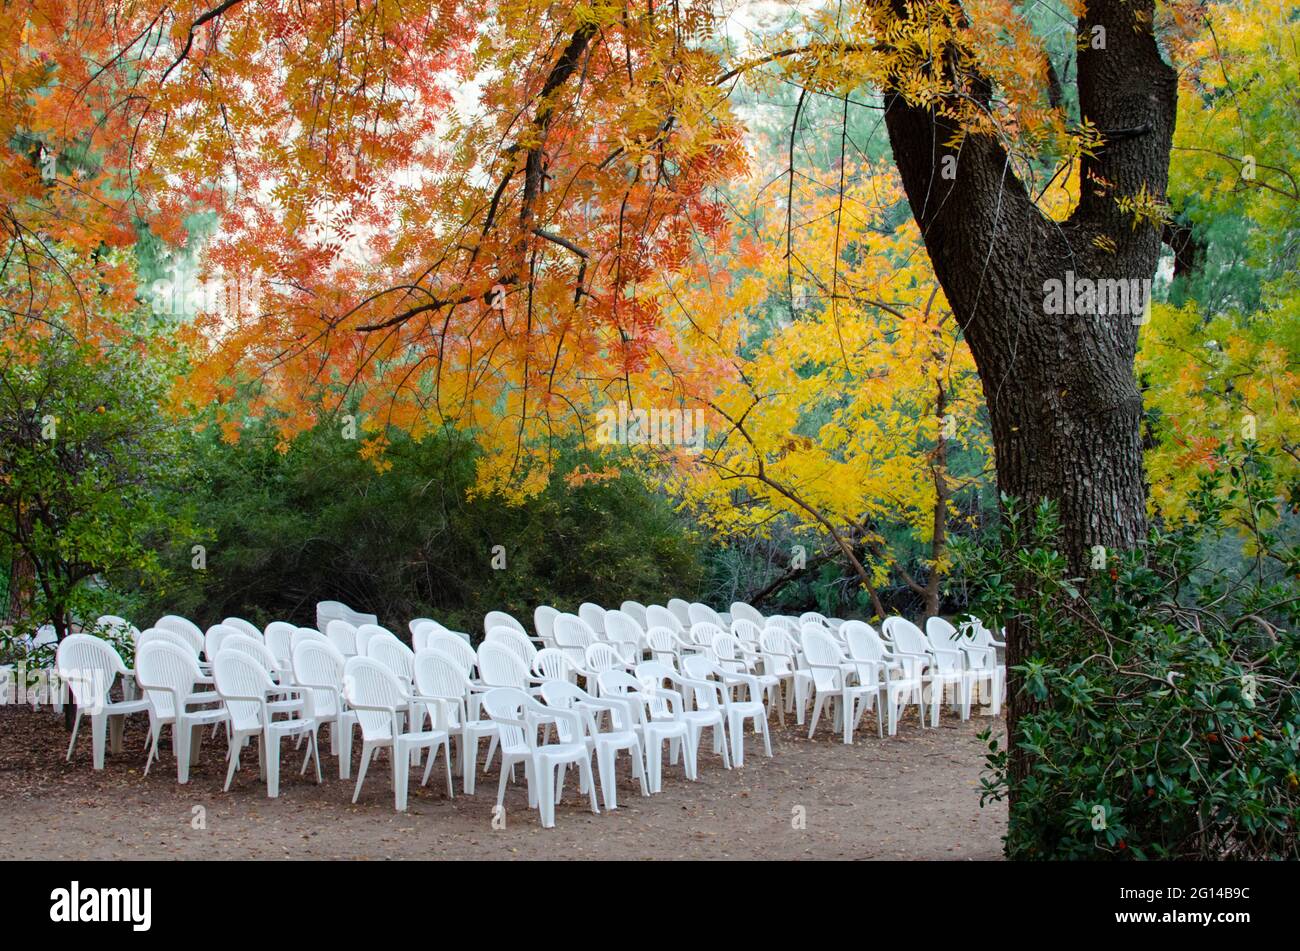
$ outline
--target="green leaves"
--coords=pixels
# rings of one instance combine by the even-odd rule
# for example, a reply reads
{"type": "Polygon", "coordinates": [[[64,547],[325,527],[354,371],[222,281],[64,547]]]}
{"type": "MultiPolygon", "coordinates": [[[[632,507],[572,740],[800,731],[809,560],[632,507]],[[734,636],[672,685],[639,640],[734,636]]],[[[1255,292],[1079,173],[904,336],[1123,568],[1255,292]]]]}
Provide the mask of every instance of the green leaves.
{"type": "Polygon", "coordinates": [[[975,584],[974,611],[997,625],[1018,624],[1028,640],[1012,682],[1022,705],[1015,742],[1026,768],[1014,772],[1008,752],[990,740],[981,801],[1013,795],[1006,849],[1012,858],[1299,858],[1300,780],[1296,775],[1300,730],[1300,617],[1293,583],[1275,581],[1278,558],[1256,542],[1269,571],[1206,555],[1220,550],[1230,510],[1218,503],[1231,491],[1255,508],[1278,495],[1279,478],[1270,463],[1249,447],[1223,457],[1224,464],[1207,474],[1200,500],[1184,521],[1156,528],[1141,552],[1112,552],[1084,578],[1069,578],[1056,546],[1054,515],[1043,505],[1028,513],[1011,499],[1002,500],[1007,516],[990,543],[959,545],[958,569],[975,584]]]}

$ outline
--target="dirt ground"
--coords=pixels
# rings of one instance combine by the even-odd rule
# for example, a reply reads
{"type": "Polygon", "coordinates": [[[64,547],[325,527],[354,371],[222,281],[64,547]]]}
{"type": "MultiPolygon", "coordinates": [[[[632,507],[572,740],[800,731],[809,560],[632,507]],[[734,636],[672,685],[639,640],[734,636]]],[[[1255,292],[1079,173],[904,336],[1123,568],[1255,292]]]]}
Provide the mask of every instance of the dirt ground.
{"type": "Polygon", "coordinates": [[[951,716],[936,729],[922,730],[911,712],[895,737],[882,740],[864,730],[846,747],[822,724],[814,741],[791,727],[773,727],[773,759],[764,757],[758,737],[747,737],[745,767],[727,772],[714,754],[701,750],[699,783],[688,782],[677,767],[665,766],[663,793],[643,799],[621,757],[617,811],[592,816],[571,772],[553,830],[543,830],[521,784],[507,788],[505,829],[492,828],[497,776],[495,762],[472,795],[446,799],[440,762],[428,787],[420,788],[414,772],[408,814],[393,810],[387,759],[373,764],[358,804],[350,804],[353,782],[340,780],[323,731],[324,784],[297,775],[300,761],[285,743],[280,798],[269,800],[257,776],[256,752],[247,751],[230,793],[222,793],[224,738],[208,739],[187,786],[179,786],[166,738],[162,762],[142,776],[148,718],[129,717],[122,753],[108,756],[103,772],[92,771],[88,721],[83,726],[72,763],[63,761],[68,739],[61,715],[8,704],[0,708],[0,839],[8,859],[310,858],[315,859],[603,858],[618,859],[999,859],[1006,818],[1003,804],[979,805],[978,783],[984,746],[976,734],[991,723],[1003,733],[1004,723],[976,715],[967,724],[951,716]]]}

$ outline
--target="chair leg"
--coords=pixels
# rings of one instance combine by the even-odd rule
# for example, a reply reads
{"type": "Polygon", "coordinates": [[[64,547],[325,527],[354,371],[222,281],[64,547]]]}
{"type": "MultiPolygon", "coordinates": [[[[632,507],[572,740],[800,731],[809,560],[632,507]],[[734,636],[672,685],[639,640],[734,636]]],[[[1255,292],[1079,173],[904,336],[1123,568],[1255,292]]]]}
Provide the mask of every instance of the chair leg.
{"type": "Polygon", "coordinates": [[[460,742],[463,791],[469,795],[474,794],[477,765],[478,735],[467,729],[462,734],[460,742]]]}
{"type": "MultiPolygon", "coordinates": [[[[595,784],[593,780],[591,766],[589,758],[585,758],[578,761],[580,776],[584,778],[587,782],[590,806],[593,814],[599,814],[599,809],[596,796],[595,788],[595,784]]],[[[552,808],[552,825],[554,812],[552,808]]]]}
{"type": "Polygon", "coordinates": [[[93,769],[102,770],[104,766],[106,738],[108,723],[108,715],[104,713],[91,713],[92,734],[93,769]]]}
{"type": "Polygon", "coordinates": [[[192,740],[191,731],[180,716],[178,710],[178,715],[172,724],[173,738],[177,763],[177,780],[179,784],[187,784],[189,777],[189,769],[191,762],[190,749],[192,740]]]}
{"type": "Polygon", "coordinates": [[[391,753],[390,761],[393,772],[393,787],[396,810],[404,812],[407,808],[407,795],[409,780],[409,773],[412,759],[411,752],[400,740],[395,740],[391,753]]]}
{"type": "Polygon", "coordinates": [[[334,721],[335,725],[331,730],[332,737],[337,732],[339,751],[338,757],[339,765],[339,778],[345,780],[350,778],[351,766],[352,736],[353,732],[351,723],[341,716],[334,721]]]}
{"type": "Polygon", "coordinates": [[[358,772],[358,776],[353,795],[352,802],[356,803],[360,793],[371,757],[373,752],[373,748],[369,742],[363,740],[363,747],[361,760],[358,772]]]}
{"type": "Polygon", "coordinates": [[[153,760],[158,739],[161,729],[161,725],[151,722],[150,729],[150,739],[147,749],[146,764],[143,773],[144,777],[148,775],[149,769],[153,760]]]}
{"type": "MultiPolygon", "coordinates": [[[[554,828],[554,791],[556,782],[562,782],[562,765],[545,763],[538,772],[542,773],[536,784],[537,788],[538,807],[543,828],[554,828]],[[554,780],[550,774],[552,768],[559,774],[554,780]]],[[[594,797],[594,785],[592,794],[594,797]]]]}
{"type": "MultiPolygon", "coordinates": [[[[600,744],[596,750],[600,783],[604,798],[606,810],[612,811],[617,808],[617,802],[616,785],[614,781],[614,763],[615,753],[612,747],[606,744],[600,744]]],[[[559,794],[557,790],[557,802],[559,799],[559,794]]]]}
{"type": "Polygon", "coordinates": [[[819,691],[816,695],[814,702],[808,736],[810,740],[813,737],[822,709],[826,696],[825,694],[819,691]]]}
{"type": "Polygon", "coordinates": [[[238,767],[239,759],[238,760],[239,741],[235,739],[228,737],[228,742],[229,746],[227,754],[229,765],[223,791],[229,791],[230,786],[234,775],[238,767]]]}
{"type": "Polygon", "coordinates": [[[261,740],[261,745],[264,755],[268,798],[277,798],[279,794],[280,754],[280,735],[274,735],[268,730],[264,730],[261,740]]]}
{"type": "Polygon", "coordinates": [[[70,761],[72,757],[82,715],[82,711],[79,705],[74,720],[74,724],[66,756],[66,760],[70,761]]]}

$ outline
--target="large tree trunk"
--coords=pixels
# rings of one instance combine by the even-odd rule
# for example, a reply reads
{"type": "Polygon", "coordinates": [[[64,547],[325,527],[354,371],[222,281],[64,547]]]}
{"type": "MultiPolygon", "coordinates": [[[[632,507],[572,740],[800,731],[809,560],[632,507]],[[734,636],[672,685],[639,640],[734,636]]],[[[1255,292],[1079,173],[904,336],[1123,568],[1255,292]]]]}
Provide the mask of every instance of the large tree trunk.
{"type": "MultiPolygon", "coordinates": [[[[1001,145],[989,136],[967,135],[959,149],[949,147],[957,130],[951,120],[887,92],[886,122],[895,159],[937,275],[973,351],[990,414],[999,490],[1030,504],[1048,498],[1059,505],[1064,547],[1074,569],[1085,570],[1093,546],[1130,550],[1140,544],[1147,530],[1140,430],[1142,404],[1133,369],[1140,314],[1060,315],[1046,313],[1046,281],[1151,279],[1158,263],[1162,222],[1133,216],[1119,201],[1145,195],[1164,200],[1176,108],[1176,74],[1162,59],[1151,31],[1153,0],[1091,0],[1079,26],[1078,83],[1081,112],[1105,137],[1105,146],[1082,162],[1082,199],[1067,222],[1053,222],[1040,213],[1012,169],[1001,145]],[[1105,49],[1091,48],[1097,25],[1105,27],[1105,49]],[[956,159],[955,177],[944,177],[950,155],[956,159]]],[[[1016,722],[1024,707],[1012,678],[1008,713],[1013,775],[1023,775],[1024,763],[1015,747],[1016,722]]],[[[1015,624],[1008,631],[1008,666],[1020,663],[1032,649],[1033,632],[1015,624]]],[[[976,76],[968,92],[987,102],[990,89],[976,76]]],[[[896,15],[908,15],[900,0],[894,0],[896,15]]]]}

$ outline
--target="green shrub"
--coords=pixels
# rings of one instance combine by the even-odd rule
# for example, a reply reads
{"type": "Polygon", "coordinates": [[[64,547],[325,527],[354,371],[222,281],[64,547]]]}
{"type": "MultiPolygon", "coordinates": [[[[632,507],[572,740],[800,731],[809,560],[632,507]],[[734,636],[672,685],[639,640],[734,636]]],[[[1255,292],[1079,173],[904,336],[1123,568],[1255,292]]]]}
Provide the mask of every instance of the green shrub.
{"type": "Polygon", "coordinates": [[[1215,472],[1203,475],[1189,523],[1154,529],[1144,552],[1107,555],[1106,563],[1082,578],[1071,577],[1057,543],[1057,520],[1051,505],[1024,512],[1005,499],[1007,514],[992,544],[959,546],[960,571],[975,585],[975,612],[1001,626],[1014,619],[1030,631],[1031,647],[1014,674],[1025,705],[1015,739],[1027,768],[1012,771],[1007,751],[991,739],[984,798],[1011,798],[1006,851],[1011,858],[1054,859],[1144,858],[1149,859],[1300,858],[1300,653],[1297,549],[1281,541],[1288,514],[1276,501],[1286,488],[1274,472],[1274,460],[1249,446],[1242,452],[1222,454],[1215,472]],[[1225,566],[1206,557],[1236,527],[1225,523],[1227,500],[1248,497],[1259,520],[1245,532],[1247,558],[1225,566]]]}

